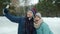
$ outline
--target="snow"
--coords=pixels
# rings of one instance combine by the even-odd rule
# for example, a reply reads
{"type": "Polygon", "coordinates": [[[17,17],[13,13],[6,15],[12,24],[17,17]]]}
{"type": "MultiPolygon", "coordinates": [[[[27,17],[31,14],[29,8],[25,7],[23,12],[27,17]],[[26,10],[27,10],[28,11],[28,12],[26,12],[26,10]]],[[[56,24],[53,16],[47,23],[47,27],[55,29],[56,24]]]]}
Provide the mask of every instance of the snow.
{"type": "MultiPolygon", "coordinates": [[[[0,16],[0,34],[17,34],[18,30],[18,23],[14,23],[9,20],[5,17],[0,16]]],[[[47,23],[54,34],[60,34],[60,18],[58,17],[42,17],[42,19],[43,19],[45,23],[47,23]]]]}

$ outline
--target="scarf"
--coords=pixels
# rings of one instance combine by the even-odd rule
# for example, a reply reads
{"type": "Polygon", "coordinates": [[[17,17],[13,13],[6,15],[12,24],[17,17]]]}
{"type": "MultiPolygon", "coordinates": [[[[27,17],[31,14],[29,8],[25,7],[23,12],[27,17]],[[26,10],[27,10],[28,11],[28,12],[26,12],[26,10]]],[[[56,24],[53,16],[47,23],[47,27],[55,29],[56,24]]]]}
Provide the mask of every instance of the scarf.
{"type": "Polygon", "coordinates": [[[34,26],[37,30],[41,25],[41,24],[43,21],[41,18],[39,23],[34,23],[34,26]]]}

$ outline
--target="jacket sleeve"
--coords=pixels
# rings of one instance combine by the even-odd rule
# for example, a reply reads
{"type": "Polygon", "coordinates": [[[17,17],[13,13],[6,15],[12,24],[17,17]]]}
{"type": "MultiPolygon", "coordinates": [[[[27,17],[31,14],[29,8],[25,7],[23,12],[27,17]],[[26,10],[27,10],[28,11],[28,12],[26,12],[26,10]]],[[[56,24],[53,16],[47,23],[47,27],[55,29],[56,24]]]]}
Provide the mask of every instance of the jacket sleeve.
{"type": "MultiPolygon", "coordinates": [[[[21,21],[21,17],[17,17],[12,15],[8,13],[4,13],[4,17],[5,15],[10,21],[18,23],[21,21]]],[[[4,11],[6,10],[5,8],[4,11]]]]}
{"type": "Polygon", "coordinates": [[[43,28],[42,31],[43,29],[43,34],[53,34],[51,30],[49,28],[47,24],[44,24],[43,28]]]}

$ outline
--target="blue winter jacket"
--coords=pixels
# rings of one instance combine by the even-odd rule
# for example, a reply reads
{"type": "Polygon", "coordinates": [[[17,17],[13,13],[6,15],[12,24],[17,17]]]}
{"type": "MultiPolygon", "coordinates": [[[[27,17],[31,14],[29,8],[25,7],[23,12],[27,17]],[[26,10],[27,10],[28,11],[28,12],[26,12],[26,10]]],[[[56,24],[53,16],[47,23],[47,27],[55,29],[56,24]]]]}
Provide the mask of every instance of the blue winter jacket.
{"type": "MultiPolygon", "coordinates": [[[[28,29],[25,29],[25,17],[16,17],[8,13],[5,13],[5,16],[11,21],[17,23],[19,23],[18,28],[18,34],[30,34],[28,29]]],[[[33,34],[36,34],[36,31],[34,31],[33,34]]],[[[4,9],[4,11],[7,11],[7,9],[4,9]]],[[[31,21],[30,20],[30,22],[31,22],[31,21]]]]}

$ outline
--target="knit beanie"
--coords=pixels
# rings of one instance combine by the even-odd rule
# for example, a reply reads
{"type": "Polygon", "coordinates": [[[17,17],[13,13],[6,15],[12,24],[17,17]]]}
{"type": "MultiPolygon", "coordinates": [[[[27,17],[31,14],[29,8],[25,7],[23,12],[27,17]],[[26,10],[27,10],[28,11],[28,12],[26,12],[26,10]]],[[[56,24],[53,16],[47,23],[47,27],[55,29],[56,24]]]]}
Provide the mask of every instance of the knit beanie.
{"type": "Polygon", "coordinates": [[[35,15],[39,17],[40,19],[41,17],[41,13],[36,13],[35,15]]]}

